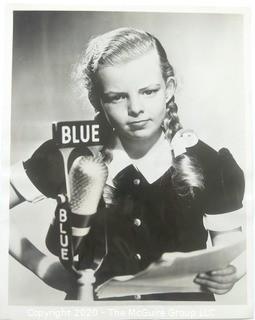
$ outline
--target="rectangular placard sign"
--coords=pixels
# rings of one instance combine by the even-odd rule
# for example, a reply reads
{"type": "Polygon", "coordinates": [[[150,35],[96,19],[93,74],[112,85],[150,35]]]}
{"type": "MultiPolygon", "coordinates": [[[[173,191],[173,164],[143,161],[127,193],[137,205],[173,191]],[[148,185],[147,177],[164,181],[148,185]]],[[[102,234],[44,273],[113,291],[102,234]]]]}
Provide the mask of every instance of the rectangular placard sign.
{"type": "Polygon", "coordinates": [[[53,139],[57,146],[62,148],[69,147],[73,147],[84,144],[88,146],[102,145],[102,136],[100,131],[100,127],[99,123],[93,120],[87,120],[85,121],[75,121],[53,122],[52,127],[53,139]]]}

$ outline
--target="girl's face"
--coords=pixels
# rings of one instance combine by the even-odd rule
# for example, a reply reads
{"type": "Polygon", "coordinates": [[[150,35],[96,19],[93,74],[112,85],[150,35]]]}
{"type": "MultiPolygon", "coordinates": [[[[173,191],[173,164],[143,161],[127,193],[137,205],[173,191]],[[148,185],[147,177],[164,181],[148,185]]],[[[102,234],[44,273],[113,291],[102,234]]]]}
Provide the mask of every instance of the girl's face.
{"type": "Polygon", "coordinates": [[[161,123],[165,116],[166,103],[172,96],[174,92],[174,81],[169,81],[167,87],[162,76],[158,55],[156,50],[151,50],[146,54],[136,59],[129,62],[114,66],[100,67],[98,71],[99,82],[101,89],[101,104],[108,120],[115,129],[118,136],[123,140],[127,139],[130,140],[153,138],[160,135],[161,131],[161,123]]]}

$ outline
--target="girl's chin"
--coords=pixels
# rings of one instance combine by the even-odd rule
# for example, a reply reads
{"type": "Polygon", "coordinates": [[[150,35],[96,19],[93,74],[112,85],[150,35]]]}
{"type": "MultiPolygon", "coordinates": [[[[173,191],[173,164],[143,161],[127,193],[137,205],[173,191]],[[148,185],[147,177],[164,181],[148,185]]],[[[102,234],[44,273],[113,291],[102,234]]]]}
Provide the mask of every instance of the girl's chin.
{"type": "Polygon", "coordinates": [[[153,140],[157,139],[161,135],[162,131],[161,129],[156,131],[153,131],[144,129],[142,130],[137,130],[129,132],[125,132],[125,133],[121,135],[124,139],[133,140],[146,140],[150,139],[153,140]]]}

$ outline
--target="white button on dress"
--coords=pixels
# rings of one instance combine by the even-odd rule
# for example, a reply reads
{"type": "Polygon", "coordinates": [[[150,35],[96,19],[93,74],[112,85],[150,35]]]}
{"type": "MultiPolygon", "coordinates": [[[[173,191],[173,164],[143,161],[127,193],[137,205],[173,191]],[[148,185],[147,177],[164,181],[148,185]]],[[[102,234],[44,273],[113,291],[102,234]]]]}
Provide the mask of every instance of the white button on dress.
{"type": "Polygon", "coordinates": [[[136,255],[136,258],[139,260],[141,260],[141,256],[138,252],[136,255]]]}
{"type": "Polygon", "coordinates": [[[133,184],[137,186],[140,185],[141,180],[137,178],[138,179],[134,179],[133,182],[133,184]]]}
{"type": "Polygon", "coordinates": [[[141,225],[141,220],[139,218],[135,218],[134,221],[134,225],[138,227],[141,225]]]}

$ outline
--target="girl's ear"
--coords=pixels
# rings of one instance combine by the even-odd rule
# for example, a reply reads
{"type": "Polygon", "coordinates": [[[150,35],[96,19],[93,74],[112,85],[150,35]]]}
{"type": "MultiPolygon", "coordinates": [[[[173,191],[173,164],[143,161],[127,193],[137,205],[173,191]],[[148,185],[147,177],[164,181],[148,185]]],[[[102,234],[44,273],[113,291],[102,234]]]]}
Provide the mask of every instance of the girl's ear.
{"type": "Polygon", "coordinates": [[[169,77],[166,83],[166,103],[170,101],[173,96],[175,92],[176,86],[176,79],[174,77],[170,77],[170,79],[169,77]]]}

